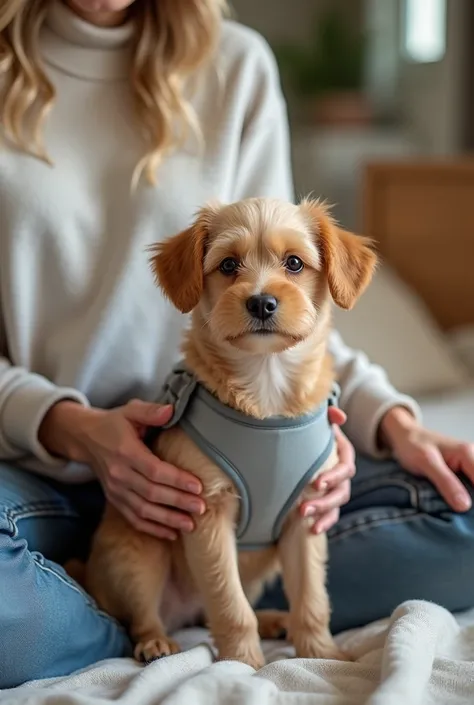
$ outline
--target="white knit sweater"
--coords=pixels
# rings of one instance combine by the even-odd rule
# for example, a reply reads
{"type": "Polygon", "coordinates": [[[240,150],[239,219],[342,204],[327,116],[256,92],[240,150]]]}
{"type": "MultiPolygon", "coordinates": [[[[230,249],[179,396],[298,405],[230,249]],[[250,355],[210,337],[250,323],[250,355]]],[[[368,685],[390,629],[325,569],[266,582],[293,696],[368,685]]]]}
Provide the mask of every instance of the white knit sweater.
{"type": "MultiPolygon", "coordinates": [[[[200,153],[193,144],[170,157],[160,170],[158,187],[141,186],[133,196],[130,189],[132,171],[144,151],[132,108],[127,78],[131,25],[107,30],[84,23],[58,2],[52,5],[42,36],[42,53],[46,69],[57,90],[57,100],[46,126],[46,143],[54,168],[5,147],[0,153],[0,459],[70,482],[80,482],[91,478],[89,468],[53,459],[38,442],[37,431],[46,412],[57,400],[68,398],[103,408],[119,405],[134,397],[153,400],[177,355],[185,319],[168,304],[155,286],[147,263],[146,246],[186,228],[197,208],[212,197],[227,202],[250,196],[292,197],[286,115],[273,54],[259,35],[232,22],[225,23],[220,49],[193,102],[204,132],[204,149],[200,153]]],[[[359,450],[375,454],[375,433],[382,414],[395,403],[417,408],[413,401],[396,393],[381,370],[345,347],[335,335],[331,346],[342,381],[342,405],[349,414],[348,431],[359,450]]]]}

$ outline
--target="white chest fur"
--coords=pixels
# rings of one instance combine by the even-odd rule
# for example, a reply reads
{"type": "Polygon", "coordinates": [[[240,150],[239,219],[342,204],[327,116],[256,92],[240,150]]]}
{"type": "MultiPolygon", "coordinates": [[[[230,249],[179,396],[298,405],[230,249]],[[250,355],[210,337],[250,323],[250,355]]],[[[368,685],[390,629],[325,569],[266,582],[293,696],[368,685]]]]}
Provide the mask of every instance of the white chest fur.
{"type": "Polygon", "coordinates": [[[301,364],[301,351],[298,346],[278,354],[247,356],[237,363],[237,377],[239,386],[246,390],[265,416],[278,415],[294,386],[295,380],[301,364]]]}

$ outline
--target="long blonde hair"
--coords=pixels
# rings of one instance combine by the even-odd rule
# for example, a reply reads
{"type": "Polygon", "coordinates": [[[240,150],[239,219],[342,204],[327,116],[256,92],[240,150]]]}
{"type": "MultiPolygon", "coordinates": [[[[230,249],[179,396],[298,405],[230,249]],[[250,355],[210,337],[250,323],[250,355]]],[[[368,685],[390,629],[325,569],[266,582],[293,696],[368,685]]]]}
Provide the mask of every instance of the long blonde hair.
{"type": "MultiPolygon", "coordinates": [[[[184,94],[185,83],[212,55],[218,38],[222,14],[226,8],[226,0],[137,0],[132,7],[135,16],[136,28],[130,77],[138,121],[148,146],[147,151],[137,166],[135,180],[143,173],[150,183],[154,183],[157,170],[165,155],[182,143],[189,127],[199,130],[194,113],[184,94]]],[[[3,0],[0,8],[0,121],[5,137],[19,150],[49,162],[43,139],[43,127],[48,114],[54,104],[55,89],[45,72],[40,56],[39,36],[49,3],[44,0],[3,0]]]]}

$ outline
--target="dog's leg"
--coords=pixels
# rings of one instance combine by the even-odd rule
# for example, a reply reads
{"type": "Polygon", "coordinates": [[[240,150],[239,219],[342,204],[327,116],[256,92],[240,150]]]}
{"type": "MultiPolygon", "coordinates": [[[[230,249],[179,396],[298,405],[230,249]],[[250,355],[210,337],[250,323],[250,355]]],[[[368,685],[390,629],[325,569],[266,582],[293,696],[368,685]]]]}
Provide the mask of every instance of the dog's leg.
{"type": "Polygon", "coordinates": [[[311,534],[307,523],[296,513],[291,517],[279,542],[279,548],[282,565],[284,586],[290,605],[289,625],[288,634],[295,647],[297,657],[307,658],[345,659],[334,641],[329,629],[330,609],[328,596],[325,585],[327,550],[327,538],[325,534],[319,535],[311,534]]]}
{"type": "MultiPolygon", "coordinates": [[[[263,549],[250,551],[240,551],[238,555],[240,576],[244,591],[251,605],[256,605],[263,592],[266,584],[273,581],[281,570],[277,547],[273,545],[263,549]]],[[[288,627],[288,612],[275,610],[256,610],[259,634],[262,639],[279,639],[287,633],[288,627]]]]}
{"type": "Polygon", "coordinates": [[[113,507],[108,506],[103,520],[94,539],[91,555],[86,568],[86,587],[102,609],[128,626],[131,637],[136,645],[134,653],[136,659],[147,662],[179,651],[178,644],[168,637],[159,613],[162,596],[169,574],[171,558],[171,543],[135,531],[116,511],[113,507]]]}
{"type": "Polygon", "coordinates": [[[124,585],[129,581],[128,585],[124,591],[124,598],[127,602],[130,612],[130,633],[135,645],[134,655],[137,660],[147,662],[180,652],[178,644],[168,636],[162,621],[159,610],[170,569],[171,557],[169,542],[151,538],[151,542],[141,556],[139,569],[130,570],[130,576],[123,575],[124,585]]]}
{"type": "Polygon", "coordinates": [[[202,597],[209,626],[221,659],[241,661],[257,669],[264,665],[264,659],[260,645],[256,617],[246,597],[240,580],[235,539],[235,531],[232,518],[235,514],[237,498],[224,494],[208,500],[208,508],[205,514],[196,521],[196,528],[193,533],[183,536],[186,555],[193,577],[202,597]]]}

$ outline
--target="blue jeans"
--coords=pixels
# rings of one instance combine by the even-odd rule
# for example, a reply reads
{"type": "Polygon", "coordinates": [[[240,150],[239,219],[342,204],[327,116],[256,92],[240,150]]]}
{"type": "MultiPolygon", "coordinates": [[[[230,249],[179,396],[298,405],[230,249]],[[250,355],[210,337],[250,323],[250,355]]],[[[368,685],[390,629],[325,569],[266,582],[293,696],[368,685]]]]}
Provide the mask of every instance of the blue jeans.
{"type": "MultiPolygon", "coordinates": [[[[62,485],[0,464],[0,688],[12,687],[29,680],[66,674],[104,658],[131,655],[131,646],[122,628],[113,620],[98,610],[91,599],[65,573],[59,565],[70,557],[84,557],[87,553],[91,535],[99,519],[103,503],[101,491],[96,483],[74,487],[62,485]]],[[[345,508],[340,522],[330,533],[329,591],[333,608],[333,630],[337,632],[387,615],[405,599],[418,598],[434,601],[454,611],[474,606],[474,510],[462,516],[451,512],[430,484],[406,474],[394,463],[376,463],[360,458],[351,501],[345,508]]],[[[260,606],[285,608],[285,601],[281,587],[278,583],[265,594],[260,606]]]]}

